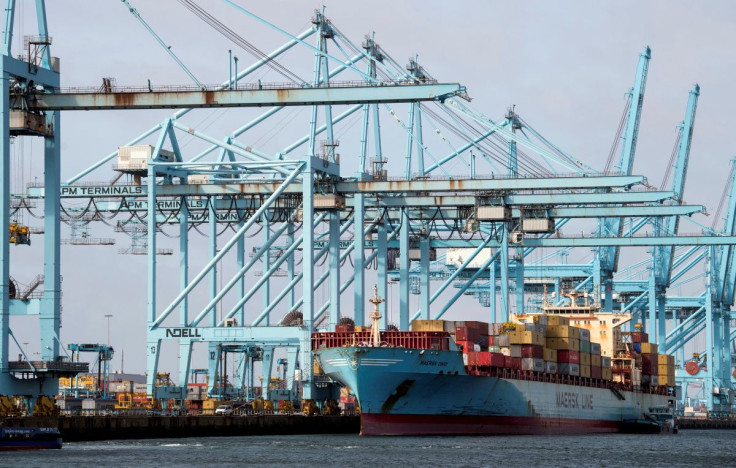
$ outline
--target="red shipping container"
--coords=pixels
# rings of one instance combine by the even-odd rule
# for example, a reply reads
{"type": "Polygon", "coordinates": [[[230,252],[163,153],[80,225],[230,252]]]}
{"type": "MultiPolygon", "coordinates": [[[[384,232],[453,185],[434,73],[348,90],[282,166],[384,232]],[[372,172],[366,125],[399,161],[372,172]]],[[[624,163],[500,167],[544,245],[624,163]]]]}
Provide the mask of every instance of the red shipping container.
{"type": "Polygon", "coordinates": [[[490,355],[490,363],[491,367],[504,367],[505,365],[505,357],[503,354],[499,353],[491,352],[490,355]]]}
{"type": "Polygon", "coordinates": [[[335,328],[335,332],[353,332],[354,330],[354,325],[347,324],[344,324],[340,325],[336,325],[335,328]]]}
{"type": "Polygon", "coordinates": [[[470,352],[474,351],[474,343],[471,341],[456,341],[456,344],[460,350],[461,349],[464,352],[470,352]]]}
{"type": "Polygon", "coordinates": [[[477,358],[477,365],[483,367],[489,367],[491,362],[490,352],[486,351],[476,352],[477,358]]]}
{"type": "Polygon", "coordinates": [[[504,356],[504,367],[514,370],[521,370],[521,365],[522,361],[520,360],[523,358],[515,358],[507,356],[504,356]]]}
{"type": "Polygon", "coordinates": [[[648,334],[643,332],[632,332],[632,342],[637,343],[648,342],[648,334]]]}
{"type": "Polygon", "coordinates": [[[580,364],[580,355],[579,351],[565,350],[558,350],[558,358],[556,362],[561,363],[580,364]]]}
{"type": "Polygon", "coordinates": [[[475,321],[465,321],[464,324],[466,328],[476,330],[480,334],[488,335],[489,324],[485,322],[475,321]]]}
{"type": "Polygon", "coordinates": [[[602,377],[602,372],[601,367],[595,366],[591,366],[591,377],[597,379],[601,379],[602,377]]]}
{"type": "Polygon", "coordinates": [[[468,366],[478,366],[478,352],[470,351],[468,352],[467,353],[467,362],[468,366]]]}
{"type": "Polygon", "coordinates": [[[464,341],[477,342],[480,335],[477,329],[467,327],[463,326],[464,327],[455,327],[455,337],[457,341],[464,341]]]}
{"type": "Polygon", "coordinates": [[[521,358],[527,358],[544,359],[544,347],[540,345],[521,345],[521,358]]]}
{"type": "Polygon", "coordinates": [[[490,335],[488,337],[488,346],[495,346],[495,341],[494,343],[495,337],[496,336],[490,335]]]}

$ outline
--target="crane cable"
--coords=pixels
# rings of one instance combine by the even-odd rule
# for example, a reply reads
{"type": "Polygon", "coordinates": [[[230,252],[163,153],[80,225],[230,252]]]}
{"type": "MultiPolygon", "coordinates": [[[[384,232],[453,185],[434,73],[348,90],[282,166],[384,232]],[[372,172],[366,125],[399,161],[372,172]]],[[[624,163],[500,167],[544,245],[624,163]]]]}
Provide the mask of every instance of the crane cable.
{"type": "Polygon", "coordinates": [[[189,10],[194,14],[228,39],[242,48],[257,59],[261,60],[275,71],[283,76],[288,80],[298,84],[305,84],[307,82],[272,58],[229,28],[201,7],[191,0],[178,0],[180,4],[189,10]]]}
{"type": "Polygon", "coordinates": [[[625,105],[614,140],[608,156],[604,170],[604,173],[609,173],[613,163],[613,159],[615,154],[616,153],[622,137],[623,129],[629,109],[631,100],[630,95],[629,95],[626,101],[625,105]]]}

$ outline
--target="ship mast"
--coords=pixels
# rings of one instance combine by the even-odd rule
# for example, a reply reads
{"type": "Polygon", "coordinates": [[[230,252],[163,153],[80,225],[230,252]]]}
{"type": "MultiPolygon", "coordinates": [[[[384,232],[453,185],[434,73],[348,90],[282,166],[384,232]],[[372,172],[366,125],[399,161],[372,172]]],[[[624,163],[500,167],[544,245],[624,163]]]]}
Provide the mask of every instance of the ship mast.
{"type": "Polygon", "coordinates": [[[384,299],[380,299],[377,294],[377,287],[378,286],[374,285],[374,296],[368,300],[374,305],[374,309],[371,316],[372,320],[371,331],[371,342],[374,347],[378,347],[380,342],[380,336],[379,319],[382,317],[379,313],[378,305],[384,302],[384,299]]]}

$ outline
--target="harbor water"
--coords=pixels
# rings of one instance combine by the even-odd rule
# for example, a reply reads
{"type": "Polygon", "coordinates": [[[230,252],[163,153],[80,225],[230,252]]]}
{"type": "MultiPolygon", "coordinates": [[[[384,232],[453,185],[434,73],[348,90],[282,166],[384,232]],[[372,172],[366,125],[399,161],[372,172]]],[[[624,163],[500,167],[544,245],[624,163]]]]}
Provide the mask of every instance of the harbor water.
{"type": "Polygon", "coordinates": [[[577,436],[413,437],[360,437],[356,435],[323,435],[267,436],[133,440],[67,443],[62,450],[50,450],[20,453],[4,453],[0,458],[2,466],[27,468],[53,466],[57,468],[88,466],[151,467],[208,466],[218,467],[254,466],[285,467],[300,466],[337,467],[380,467],[393,466],[414,467],[525,467],[529,466],[582,467],[690,467],[695,466],[736,467],[736,431],[722,430],[690,430],[674,435],[635,435],[621,434],[577,436]]]}

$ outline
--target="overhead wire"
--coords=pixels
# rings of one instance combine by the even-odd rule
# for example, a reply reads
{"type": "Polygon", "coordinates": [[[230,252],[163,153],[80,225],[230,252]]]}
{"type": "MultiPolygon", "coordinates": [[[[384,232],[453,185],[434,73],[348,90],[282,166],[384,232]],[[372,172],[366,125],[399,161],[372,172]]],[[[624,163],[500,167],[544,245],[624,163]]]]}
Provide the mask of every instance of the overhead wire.
{"type": "Polygon", "coordinates": [[[246,40],[191,0],[177,0],[187,9],[209,25],[218,32],[253,56],[259,60],[263,60],[265,65],[270,67],[289,81],[299,84],[304,84],[309,83],[290,70],[246,40]]]}

